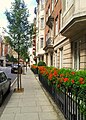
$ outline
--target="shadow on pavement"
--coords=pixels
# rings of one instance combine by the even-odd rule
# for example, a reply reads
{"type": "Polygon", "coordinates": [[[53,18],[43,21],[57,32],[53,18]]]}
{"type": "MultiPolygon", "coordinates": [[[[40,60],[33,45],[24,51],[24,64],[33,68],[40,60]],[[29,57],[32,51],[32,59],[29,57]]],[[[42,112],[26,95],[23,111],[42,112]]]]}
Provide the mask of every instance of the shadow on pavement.
{"type": "Polygon", "coordinates": [[[3,102],[0,108],[0,118],[7,104],[10,99],[11,95],[13,94],[13,90],[11,90],[9,94],[7,93],[4,97],[4,98],[3,102]]]}

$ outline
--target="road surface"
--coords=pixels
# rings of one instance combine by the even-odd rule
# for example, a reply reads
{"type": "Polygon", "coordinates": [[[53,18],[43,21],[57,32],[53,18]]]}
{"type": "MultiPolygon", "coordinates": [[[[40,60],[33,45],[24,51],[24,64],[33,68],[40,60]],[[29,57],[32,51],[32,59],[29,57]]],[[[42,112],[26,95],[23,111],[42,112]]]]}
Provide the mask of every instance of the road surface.
{"type": "Polygon", "coordinates": [[[11,74],[11,67],[1,67],[0,65],[0,70],[4,71],[9,79],[10,77],[13,83],[13,79],[14,81],[17,76],[16,74],[11,74]]]}

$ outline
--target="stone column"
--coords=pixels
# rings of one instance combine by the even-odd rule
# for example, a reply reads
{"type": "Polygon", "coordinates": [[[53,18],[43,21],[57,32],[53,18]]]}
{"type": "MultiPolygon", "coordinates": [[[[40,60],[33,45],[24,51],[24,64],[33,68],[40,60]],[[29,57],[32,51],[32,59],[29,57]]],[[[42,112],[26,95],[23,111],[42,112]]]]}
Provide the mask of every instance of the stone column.
{"type": "Polygon", "coordinates": [[[50,53],[48,53],[48,66],[52,66],[51,65],[50,53]]]}
{"type": "Polygon", "coordinates": [[[39,61],[39,60],[38,56],[37,59],[37,65],[39,61]]]}
{"type": "Polygon", "coordinates": [[[44,61],[46,64],[46,54],[44,54],[44,61]]]}

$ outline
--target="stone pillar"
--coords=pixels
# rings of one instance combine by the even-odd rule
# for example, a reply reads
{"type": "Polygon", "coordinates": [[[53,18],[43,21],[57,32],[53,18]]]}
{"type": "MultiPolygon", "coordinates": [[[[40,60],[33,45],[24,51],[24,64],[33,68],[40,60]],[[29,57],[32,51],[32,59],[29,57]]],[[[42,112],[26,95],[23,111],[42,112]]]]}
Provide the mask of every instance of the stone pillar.
{"type": "Polygon", "coordinates": [[[38,56],[37,59],[37,65],[39,61],[39,60],[38,56]]]}
{"type": "Polygon", "coordinates": [[[51,65],[50,53],[48,53],[48,66],[52,66],[51,65]]]}
{"type": "Polygon", "coordinates": [[[44,54],[44,61],[46,64],[46,54],[44,54]]]}

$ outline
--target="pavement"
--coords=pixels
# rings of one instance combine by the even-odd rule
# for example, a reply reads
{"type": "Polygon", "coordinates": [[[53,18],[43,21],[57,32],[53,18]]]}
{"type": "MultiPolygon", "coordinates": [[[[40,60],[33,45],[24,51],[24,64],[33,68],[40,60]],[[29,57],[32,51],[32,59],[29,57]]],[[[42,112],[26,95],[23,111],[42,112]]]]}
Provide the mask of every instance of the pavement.
{"type": "Polygon", "coordinates": [[[22,75],[22,88],[24,88],[24,91],[19,93],[17,92],[13,92],[10,97],[4,109],[0,118],[0,120],[65,120],[65,119],[63,115],[59,109],[55,104],[48,93],[47,92],[42,86],[38,79],[38,77],[34,75],[32,71],[28,67],[26,75],[22,75]]]}

